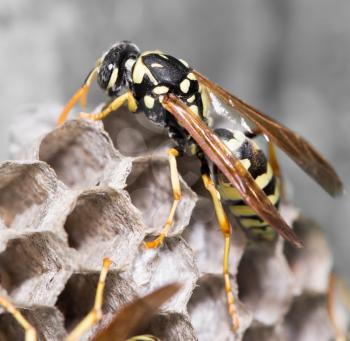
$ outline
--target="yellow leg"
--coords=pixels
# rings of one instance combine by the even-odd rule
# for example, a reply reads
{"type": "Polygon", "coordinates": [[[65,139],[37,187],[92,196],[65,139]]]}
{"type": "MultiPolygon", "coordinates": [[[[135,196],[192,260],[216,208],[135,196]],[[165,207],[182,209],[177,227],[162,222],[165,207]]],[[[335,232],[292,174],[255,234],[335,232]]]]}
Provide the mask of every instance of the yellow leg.
{"type": "Polygon", "coordinates": [[[18,323],[24,328],[25,332],[25,341],[36,341],[37,339],[37,333],[35,329],[24,317],[18,309],[16,309],[12,303],[3,297],[0,296],[0,305],[4,307],[9,313],[11,313],[18,323]]]}
{"type": "Polygon", "coordinates": [[[57,122],[57,125],[60,125],[64,123],[70,111],[79,99],[84,109],[86,107],[87,95],[89,90],[92,83],[95,79],[98,73],[98,66],[96,66],[89,74],[81,88],[80,87],[70,100],[61,113],[57,122]]]}
{"type": "Polygon", "coordinates": [[[102,318],[102,311],[103,295],[105,286],[105,282],[109,267],[112,261],[106,257],[103,261],[103,267],[100,274],[99,281],[97,287],[94,306],[87,316],[79,323],[67,337],[64,341],[75,341],[79,339],[82,335],[102,318]]]}
{"type": "Polygon", "coordinates": [[[162,243],[168,232],[173,223],[174,218],[177,206],[181,198],[181,191],[179,178],[179,174],[177,168],[176,158],[179,154],[177,150],[172,148],[168,150],[169,162],[170,166],[171,180],[173,192],[174,201],[169,215],[165,225],[162,231],[158,237],[152,241],[145,243],[146,248],[154,248],[158,247],[162,243]]]}
{"type": "Polygon", "coordinates": [[[79,114],[81,118],[85,118],[93,120],[101,120],[107,116],[112,112],[117,110],[118,109],[127,101],[129,110],[133,112],[136,111],[136,102],[131,92],[129,91],[124,94],[120,96],[115,99],[104,109],[100,112],[95,114],[83,113],[79,114]]]}
{"type": "Polygon", "coordinates": [[[220,196],[212,180],[207,174],[203,174],[202,177],[204,184],[206,188],[209,192],[212,198],[218,222],[221,230],[224,236],[225,242],[224,252],[223,267],[223,273],[225,285],[225,289],[227,297],[228,310],[230,315],[232,319],[232,325],[235,332],[239,327],[239,318],[236,310],[235,303],[230,280],[229,273],[229,253],[230,249],[231,227],[226,214],[221,203],[220,196]]]}

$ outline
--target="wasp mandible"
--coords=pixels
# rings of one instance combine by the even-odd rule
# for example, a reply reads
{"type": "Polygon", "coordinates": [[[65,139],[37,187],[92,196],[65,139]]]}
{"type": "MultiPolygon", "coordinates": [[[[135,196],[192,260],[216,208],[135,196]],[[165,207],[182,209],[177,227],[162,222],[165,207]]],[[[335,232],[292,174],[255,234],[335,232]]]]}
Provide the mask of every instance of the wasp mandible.
{"type": "Polygon", "coordinates": [[[342,192],[342,183],[332,166],[304,139],[286,127],[239,99],[208,79],[192,68],[184,61],[159,51],[148,51],[141,53],[136,45],[128,41],[123,41],[115,44],[97,60],[96,65],[61,113],[58,124],[63,124],[70,110],[79,100],[85,107],[90,86],[95,81],[113,99],[101,112],[93,114],[82,113],[81,117],[96,120],[100,120],[118,109],[126,102],[131,113],[142,112],[154,123],[168,129],[169,136],[176,145],[168,151],[174,200],[170,213],[164,228],[156,239],[145,244],[150,248],[158,247],[166,236],[173,222],[175,211],[181,197],[181,193],[176,158],[184,153],[188,153],[200,159],[202,177],[204,185],[211,195],[220,227],[225,239],[224,258],[224,277],[229,310],[235,330],[239,324],[230,282],[228,267],[228,257],[230,245],[231,227],[222,205],[226,201],[238,222],[245,229],[262,238],[271,240],[277,231],[282,237],[297,247],[301,247],[302,243],[277,211],[280,197],[278,181],[279,173],[274,152],[273,145],[278,146],[292,158],[300,167],[323,187],[330,195],[335,196],[342,192]],[[250,137],[251,132],[231,131],[225,129],[213,130],[208,113],[211,94],[222,101],[225,105],[239,113],[244,120],[252,124],[254,135],[261,134],[269,140],[270,162],[250,137]]]}

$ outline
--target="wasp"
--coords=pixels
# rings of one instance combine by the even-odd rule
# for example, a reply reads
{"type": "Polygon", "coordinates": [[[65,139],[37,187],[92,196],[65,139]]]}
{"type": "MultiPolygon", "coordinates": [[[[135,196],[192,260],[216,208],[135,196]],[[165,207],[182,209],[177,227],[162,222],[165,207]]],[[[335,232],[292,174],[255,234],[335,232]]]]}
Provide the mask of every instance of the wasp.
{"type": "MultiPolygon", "coordinates": [[[[169,299],[180,289],[180,285],[175,283],[166,285],[158,289],[144,297],[139,298],[122,308],[104,328],[96,335],[91,339],[94,341],[162,341],[154,335],[142,335],[134,336],[140,329],[145,328],[159,308],[164,303],[169,299]]],[[[105,283],[109,268],[112,262],[109,258],[104,258],[97,286],[94,305],[90,312],[85,317],[69,334],[64,340],[67,341],[77,341],[94,325],[102,319],[102,308],[105,283]]],[[[24,329],[26,341],[36,341],[39,339],[37,331],[27,320],[23,315],[7,298],[0,296],[0,306],[3,306],[16,320],[24,329]]]]}
{"type": "Polygon", "coordinates": [[[67,104],[59,117],[58,124],[62,124],[66,119],[70,110],[79,100],[85,108],[89,89],[95,80],[111,99],[100,113],[81,113],[81,117],[99,121],[126,103],[131,113],[143,112],[150,121],[167,129],[169,135],[175,146],[169,150],[170,173],[174,199],[169,216],[163,230],[155,240],[145,243],[148,248],[158,247],[163,241],[172,225],[176,209],[181,197],[181,192],[176,158],[186,152],[201,161],[201,172],[204,185],[211,195],[220,228],[225,240],[223,270],[229,312],[232,318],[234,330],[238,328],[239,322],[232,293],[228,268],[228,258],[230,246],[231,226],[222,204],[227,203],[239,225],[259,238],[271,240],[278,234],[296,247],[301,247],[302,243],[277,210],[280,199],[279,170],[274,149],[275,144],[288,155],[309,175],[331,195],[336,196],[342,192],[342,183],[334,169],[324,157],[303,138],[286,127],[220,87],[191,67],[187,62],[160,51],[147,51],[141,53],[136,45],[128,41],[123,41],[115,44],[97,60],[96,64],[82,85],[67,104]],[[229,109],[231,115],[238,113],[244,126],[249,124],[251,128],[247,131],[222,129],[214,130],[208,109],[212,101],[213,96],[229,109]],[[269,141],[269,161],[252,138],[257,135],[262,135],[269,141]]]}

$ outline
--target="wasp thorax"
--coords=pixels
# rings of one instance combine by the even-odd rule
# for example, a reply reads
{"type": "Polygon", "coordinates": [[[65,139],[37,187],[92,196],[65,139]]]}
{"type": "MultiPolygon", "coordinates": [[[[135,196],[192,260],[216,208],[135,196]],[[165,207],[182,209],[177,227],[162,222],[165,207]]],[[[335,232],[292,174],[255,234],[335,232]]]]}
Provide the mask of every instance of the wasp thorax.
{"type": "Polygon", "coordinates": [[[128,66],[136,59],[139,54],[139,50],[136,45],[128,41],[123,41],[115,44],[102,56],[98,74],[97,81],[101,88],[107,91],[109,96],[114,96],[118,95],[121,90],[126,84],[127,80],[130,79],[130,69],[128,66]]]}

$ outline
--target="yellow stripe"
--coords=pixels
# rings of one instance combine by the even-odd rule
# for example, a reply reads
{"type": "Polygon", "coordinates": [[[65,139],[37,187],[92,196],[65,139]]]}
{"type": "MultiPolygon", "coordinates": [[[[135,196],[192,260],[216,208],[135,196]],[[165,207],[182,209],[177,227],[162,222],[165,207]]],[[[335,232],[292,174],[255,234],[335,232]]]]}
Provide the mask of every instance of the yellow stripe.
{"type": "Polygon", "coordinates": [[[248,206],[246,205],[235,205],[237,206],[232,206],[231,210],[234,215],[237,216],[248,216],[255,215],[256,213],[255,211],[248,206]]]}
{"type": "Polygon", "coordinates": [[[272,169],[270,164],[267,164],[267,172],[256,177],[255,181],[259,187],[259,188],[263,189],[267,186],[271,179],[272,179],[273,175],[272,169]]]}
{"type": "Polygon", "coordinates": [[[244,227],[249,228],[254,227],[265,226],[267,224],[266,222],[253,219],[243,218],[245,219],[239,219],[239,221],[244,227]]]}
{"type": "Polygon", "coordinates": [[[255,228],[250,230],[250,233],[254,236],[261,237],[265,240],[271,241],[275,238],[276,234],[275,230],[274,230],[270,227],[269,227],[265,230],[259,229],[255,229],[255,228]]]}
{"type": "Polygon", "coordinates": [[[118,77],[119,69],[117,68],[115,68],[112,72],[111,76],[109,80],[109,82],[107,86],[107,90],[111,89],[114,85],[116,82],[118,77]]]}
{"type": "Polygon", "coordinates": [[[277,205],[276,204],[278,201],[280,197],[279,182],[278,180],[277,180],[275,188],[275,190],[274,194],[268,196],[269,199],[273,205],[277,205]]]}
{"type": "Polygon", "coordinates": [[[160,340],[156,337],[151,335],[139,335],[141,336],[136,336],[131,338],[125,341],[155,341],[160,340]]]}
{"type": "Polygon", "coordinates": [[[158,63],[153,63],[152,62],[151,67],[154,67],[163,68],[163,65],[162,65],[158,63]]]}
{"type": "Polygon", "coordinates": [[[208,113],[210,106],[208,96],[206,89],[204,89],[200,91],[202,102],[203,107],[203,111],[202,115],[205,117],[208,117],[208,113]]]}
{"type": "Polygon", "coordinates": [[[159,86],[155,87],[152,91],[154,93],[158,95],[167,93],[169,90],[169,88],[165,86],[159,86]]]}
{"type": "Polygon", "coordinates": [[[218,189],[220,193],[220,194],[224,200],[238,200],[242,199],[241,195],[239,193],[236,189],[232,187],[230,183],[221,183],[219,184],[218,185],[218,189]]]}
{"type": "Polygon", "coordinates": [[[246,170],[250,170],[249,169],[251,165],[251,161],[248,159],[241,159],[240,161],[242,164],[246,169],[246,170]]]}
{"type": "Polygon", "coordinates": [[[142,56],[140,56],[137,60],[135,65],[134,68],[132,77],[135,84],[141,84],[143,80],[144,76],[144,75],[148,75],[149,78],[151,82],[155,85],[159,84],[151,72],[145,64],[143,63],[142,56]]]}

